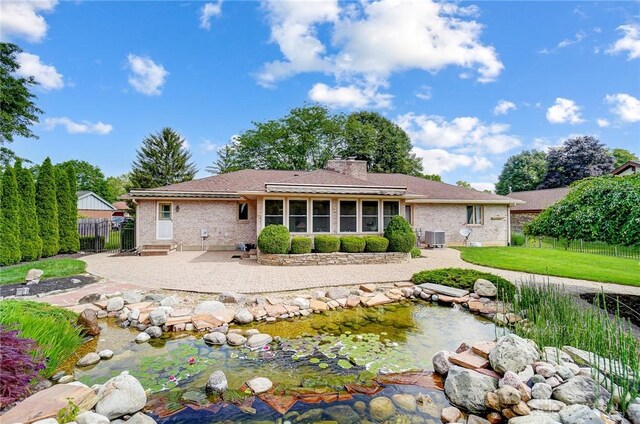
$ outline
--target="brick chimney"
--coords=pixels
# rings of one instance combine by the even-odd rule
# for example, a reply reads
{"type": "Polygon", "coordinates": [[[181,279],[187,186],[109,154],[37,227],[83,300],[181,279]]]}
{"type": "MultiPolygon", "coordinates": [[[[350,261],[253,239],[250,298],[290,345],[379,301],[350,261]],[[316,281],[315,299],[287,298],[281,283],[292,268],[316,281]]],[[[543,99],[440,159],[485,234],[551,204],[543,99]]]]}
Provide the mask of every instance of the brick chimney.
{"type": "Polygon", "coordinates": [[[355,178],[363,180],[367,180],[367,162],[363,160],[356,160],[355,157],[350,157],[346,159],[343,159],[339,157],[335,157],[328,161],[325,167],[325,169],[334,171],[355,178]]]}

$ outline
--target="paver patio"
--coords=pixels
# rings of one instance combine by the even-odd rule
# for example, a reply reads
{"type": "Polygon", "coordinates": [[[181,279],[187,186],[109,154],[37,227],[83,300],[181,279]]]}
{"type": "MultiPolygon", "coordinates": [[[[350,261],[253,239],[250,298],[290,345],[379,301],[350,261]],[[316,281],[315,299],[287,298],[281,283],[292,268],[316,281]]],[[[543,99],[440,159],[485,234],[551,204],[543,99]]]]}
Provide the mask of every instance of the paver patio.
{"type": "Polygon", "coordinates": [[[127,283],[152,289],[168,289],[210,293],[229,291],[249,293],[288,291],[321,287],[370,283],[386,283],[409,280],[414,273],[422,270],[449,267],[459,267],[491,272],[516,282],[534,278],[538,281],[548,281],[553,284],[563,284],[569,289],[579,291],[600,291],[640,295],[640,288],[620,285],[557,277],[550,277],[484,267],[471,264],[460,259],[460,252],[454,249],[438,249],[434,250],[423,250],[423,257],[401,264],[285,267],[260,265],[254,260],[230,259],[235,252],[204,252],[198,251],[176,252],[168,256],[116,256],[108,253],[92,255],[82,258],[87,264],[87,272],[115,282],[127,283]]]}

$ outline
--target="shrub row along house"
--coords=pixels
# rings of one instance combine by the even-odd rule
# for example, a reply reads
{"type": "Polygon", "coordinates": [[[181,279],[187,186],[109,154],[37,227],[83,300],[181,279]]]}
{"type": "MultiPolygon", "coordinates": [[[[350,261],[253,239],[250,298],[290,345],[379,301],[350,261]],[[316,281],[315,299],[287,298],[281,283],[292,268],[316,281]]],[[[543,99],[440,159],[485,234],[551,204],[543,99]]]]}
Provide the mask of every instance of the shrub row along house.
{"type": "Polygon", "coordinates": [[[509,207],[522,202],[502,196],[450,185],[417,177],[399,174],[368,173],[366,161],[348,159],[330,159],[324,169],[313,171],[242,170],[153,189],[133,190],[125,197],[136,204],[136,238],[138,247],[176,244],[178,249],[192,250],[201,249],[217,250],[236,249],[238,244],[255,244],[258,233],[269,224],[285,225],[292,235],[312,236],[322,234],[355,235],[381,235],[393,216],[403,215],[417,231],[440,230],[445,232],[447,245],[461,245],[465,240],[458,232],[464,225],[474,229],[469,241],[480,242],[484,245],[506,246],[510,238],[509,207]]]}

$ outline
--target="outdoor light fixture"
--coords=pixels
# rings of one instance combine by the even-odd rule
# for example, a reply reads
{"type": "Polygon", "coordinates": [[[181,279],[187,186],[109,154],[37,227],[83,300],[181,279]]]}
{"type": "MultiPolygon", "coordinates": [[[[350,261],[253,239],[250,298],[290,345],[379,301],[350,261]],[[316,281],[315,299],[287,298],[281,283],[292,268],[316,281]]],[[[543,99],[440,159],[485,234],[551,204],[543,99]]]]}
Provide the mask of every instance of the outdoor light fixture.
{"type": "Polygon", "coordinates": [[[177,212],[179,212],[180,208],[179,205],[176,205],[175,210],[177,212]]]}

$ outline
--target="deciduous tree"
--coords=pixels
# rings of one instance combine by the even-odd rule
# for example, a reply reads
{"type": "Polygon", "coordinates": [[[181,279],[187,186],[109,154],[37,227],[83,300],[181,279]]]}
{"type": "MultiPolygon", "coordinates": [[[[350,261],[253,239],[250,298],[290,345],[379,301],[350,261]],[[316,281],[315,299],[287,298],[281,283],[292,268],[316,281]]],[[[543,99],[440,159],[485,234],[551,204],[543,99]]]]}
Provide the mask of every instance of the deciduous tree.
{"type": "Polygon", "coordinates": [[[36,195],[37,215],[39,226],[39,233],[43,243],[42,256],[45,257],[56,255],[59,250],[58,210],[56,196],[56,189],[54,169],[49,158],[46,158],[43,163],[39,168],[36,186],[36,195]]]}
{"type": "Polygon", "coordinates": [[[638,156],[628,150],[620,148],[615,148],[610,151],[610,154],[614,157],[615,161],[614,166],[616,168],[630,161],[639,161],[638,156]]]}
{"type": "Polygon", "coordinates": [[[13,167],[7,167],[3,173],[2,184],[2,193],[0,199],[0,265],[4,266],[15,264],[21,260],[20,241],[20,229],[19,225],[20,205],[17,184],[13,167]]]}
{"type": "Polygon", "coordinates": [[[456,182],[456,184],[457,186],[469,189],[472,189],[472,187],[469,182],[462,180],[460,180],[456,182]]]}
{"type": "Polygon", "coordinates": [[[440,182],[442,182],[442,179],[440,175],[436,174],[421,174],[419,176],[425,179],[440,182]]]}
{"type": "Polygon", "coordinates": [[[35,194],[35,185],[30,171],[22,167],[22,163],[19,159],[15,165],[15,170],[20,202],[20,217],[19,221],[20,233],[20,249],[22,261],[33,261],[39,258],[42,253],[42,240],[39,234],[39,228],[36,211],[35,194]]]}
{"type": "Polygon", "coordinates": [[[512,192],[535,190],[542,181],[545,175],[547,168],[546,153],[535,150],[527,150],[512,156],[508,158],[504,165],[501,173],[496,184],[496,193],[502,195],[506,195],[512,192]]]}

